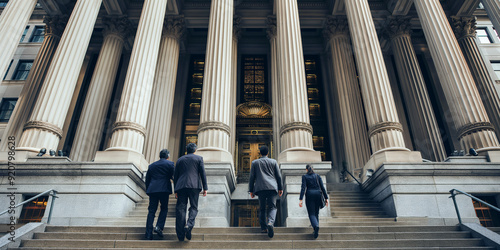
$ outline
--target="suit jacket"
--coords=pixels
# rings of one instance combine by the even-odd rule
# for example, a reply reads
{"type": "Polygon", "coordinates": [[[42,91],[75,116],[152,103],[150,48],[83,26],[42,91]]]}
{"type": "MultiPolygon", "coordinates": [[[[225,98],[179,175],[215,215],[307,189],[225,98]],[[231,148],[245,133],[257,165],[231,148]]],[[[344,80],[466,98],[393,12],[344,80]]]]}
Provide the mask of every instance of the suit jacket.
{"type": "Polygon", "coordinates": [[[314,173],[310,174],[306,174],[302,176],[302,180],[301,191],[300,195],[299,200],[302,200],[305,192],[307,191],[305,190],[314,190],[321,191],[325,200],[328,199],[328,196],[321,177],[318,175],[314,173]]]}
{"type": "Polygon", "coordinates": [[[177,193],[180,189],[190,188],[202,190],[208,190],[205,170],[204,168],[203,157],[193,154],[188,154],[179,158],[176,164],[174,176],[175,192],[177,193]]]}
{"type": "Polygon", "coordinates": [[[167,193],[172,194],[172,185],[170,180],[174,179],[173,178],[174,170],[174,163],[171,161],[165,159],[161,159],[149,165],[148,170],[146,176],[146,194],[159,193],[167,193]]]}
{"type": "Polygon", "coordinates": [[[274,190],[278,193],[278,190],[283,190],[282,185],[282,181],[280,171],[276,160],[268,158],[269,157],[265,156],[253,161],[252,160],[250,177],[249,184],[249,192],[252,192],[256,194],[260,191],[267,190],[274,190]]]}

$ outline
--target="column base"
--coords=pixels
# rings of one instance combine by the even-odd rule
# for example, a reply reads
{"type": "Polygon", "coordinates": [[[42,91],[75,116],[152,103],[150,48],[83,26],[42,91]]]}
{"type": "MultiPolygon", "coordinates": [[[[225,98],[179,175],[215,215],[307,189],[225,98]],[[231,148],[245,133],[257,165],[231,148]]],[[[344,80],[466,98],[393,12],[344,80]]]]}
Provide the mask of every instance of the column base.
{"type": "Polygon", "coordinates": [[[288,150],[290,151],[285,151],[280,153],[278,157],[278,162],[281,163],[307,163],[320,162],[322,161],[321,157],[321,153],[318,151],[294,150],[288,150]]]}
{"type": "Polygon", "coordinates": [[[201,150],[197,150],[195,154],[196,154],[203,157],[204,162],[210,162],[229,163],[233,164],[233,158],[231,154],[229,152],[225,151],[218,150],[212,149],[199,149],[201,150]]]}
{"type": "Polygon", "coordinates": [[[95,157],[94,162],[101,162],[124,163],[133,163],[139,170],[143,172],[147,171],[149,165],[144,156],[144,155],[131,151],[97,151],[95,157]]]}
{"type": "Polygon", "coordinates": [[[402,151],[385,151],[372,155],[369,161],[365,165],[363,169],[362,176],[362,184],[372,175],[368,176],[367,175],[368,170],[373,170],[373,173],[385,163],[389,162],[396,163],[394,162],[403,163],[422,163],[423,159],[419,151],[406,151],[400,150],[402,151]]]}
{"type": "Polygon", "coordinates": [[[488,161],[491,162],[500,162],[500,150],[498,148],[494,148],[496,149],[487,150],[480,152],[479,151],[479,155],[483,155],[486,156],[488,161]]]}

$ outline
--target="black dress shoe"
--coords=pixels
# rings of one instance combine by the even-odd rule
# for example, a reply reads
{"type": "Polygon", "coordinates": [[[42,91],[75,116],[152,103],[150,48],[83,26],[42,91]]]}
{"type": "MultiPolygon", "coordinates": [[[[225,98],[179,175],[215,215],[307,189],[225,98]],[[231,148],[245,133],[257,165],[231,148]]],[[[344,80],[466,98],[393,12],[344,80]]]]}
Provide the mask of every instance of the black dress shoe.
{"type": "Polygon", "coordinates": [[[269,231],[267,229],[263,229],[262,228],[261,233],[267,233],[269,231]]]}
{"type": "Polygon", "coordinates": [[[273,225],[269,224],[268,226],[267,224],[267,229],[268,233],[267,231],[269,237],[272,238],[273,238],[274,234],[274,229],[273,225]]]}
{"type": "Polygon", "coordinates": [[[145,239],[148,240],[153,240],[153,235],[151,234],[145,234],[145,239]]]}
{"type": "Polygon", "coordinates": [[[315,239],[318,238],[319,234],[319,227],[318,227],[314,228],[314,230],[313,235],[315,239]]]}
{"type": "Polygon", "coordinates": [[[192,236],[192,227],[188,227],[187,229],[186,227],[186,232],[185,236],[187,240],[191,240],[192,236]]]}
{"type": "Polygon", "coordinates": [[[154,230],[155,233],[157,233],[157,235],[161,238],[165,237],[164,236],[162,231],[157,225],[154,230]]]}

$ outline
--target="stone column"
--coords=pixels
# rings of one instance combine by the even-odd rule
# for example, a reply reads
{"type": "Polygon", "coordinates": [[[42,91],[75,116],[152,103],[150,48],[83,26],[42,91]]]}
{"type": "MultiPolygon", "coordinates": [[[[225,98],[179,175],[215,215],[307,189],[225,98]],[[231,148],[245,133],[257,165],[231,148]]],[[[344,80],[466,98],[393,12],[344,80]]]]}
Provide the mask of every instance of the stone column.
{"type": "Polygon", "coordinates": [[[163,148],[167,148],[169,140],[175,90],[180,49],[180,40],[183,36],[185,31],[184,23],[184,19],[178,17],[170,18],[165,19],[162,37],[154,81],[153,92],[149,112],[147,126],[147,135],[144,150],[144,154],[149,164],[159,159],[159,153],[163,148]]]}
{"type": "MultiPolygon", "coordinates": [[[[238,69],[238,41],[241,36],[241,30],[239,26],[240,24],[241,18],[236,15],[233,19],[233,31],[232,54],[232,65],[233,67],[231,72],[232,76],[231,89],[232,92],[230,106],[231,104],[231,118],[230,122],[231,134],[230,138],[231,142],[230,147],[230,152],[235,159],[236,156],[236,143],[237,137],[236,139],[237,134],[236,130],[237,102],[237,90],[238,84],[237,86],[238,81],[237,77],[238,69]]],[[[234,162],[236,162],[234,158],[234,162]]]]}
{"type": "Polygon", "coordinates": [[[0,76],[4,76],[15,52],[28,22],[35,7],[38,0],[14,0],[8,2],[7,6],[4,9],[0,17],[0,34],[2,34],[0,41],[0,48],[2,48],[2,53],[0,53],[0,76]]]}
{"type": "Polygon", "coordinates": [[[105,152],[97,152],[95,161],[105,162],[108,161],[115,161],[132,162],[138,166],[141,170],[146,170],[148,165],[142,153],[144,145],[146,133],[146,125],[156,67],[158,56],[163,24],[166,12],[167,0],[145,0],[140,19],[125,81],[115,124],[113,126],[113,133],[110,141],[110,145],[105,152]]]}
{"type": "Polygon", "coordinates": [[[281,146],[281,152],[279,158],[279,162],[321,162],[320,152],[314,151],[312,139],[313,130],[310,121],[305,71],[302,42],[298,11],[297,1],[293,0],[276,0],[277,26],[277,44],[280,66],[279,72],[280,76],[280,109],[281,126],[280,130],[281,146]]]}
{"type": "Polygon", "coordinates": [[[62,34],[66,25],[68,18],[67,16],[47,16],[43,19],[46,24],[45,29],[45,34],[43,42],[40,48],[29,75],[19,97],[10,119],[2,137],[0,144],[0,151],[7,151],[7,147],[8,137],[13,136],[18,139],[20,139],[23,132],[23,127],[30,117],[44,80],[49,67],[58,45],[62,34]]]}
{"type": "Polygon", "coordinates": [[[361,95],[358,83],[354,58],[353,59],[352,49],[349,36],[349,29],[347,19],[343,18],[328,18],[325,30],[325,34],[329,41],[328,45],[332,56],[333,70],[339,100],[345,149],[347,168],[354,176],[358,176],[369,159],[370,155],[370,149],[361,95]]]}
{"type": "Polygon", "coordinates": [[[200,118],[200,124],[198,130],[198,153],[204,157],[205,161],[210,162],[232,162],[232,157],[229,151],[231,130],[230,126],[232,105],[230,96],[233,94],[231,86],[233,68],[231,65],[232,60],[233,24],[233,0],[212,0],[207,43],[202,99],[200,118]]]}
{"type": "Polygon", "coordinates": [[[424,158],[434,161],[443,161],[446,157],[446,153],[430,99],[426,88],[425,81],[414,50],[411,39],[411,28],[410,17],[403,17],[393,16],[388,19],[387,32],[391,39],[394,53],[396,67],[397,69],[406,106],[407,114],[412,125],[411,128],[416,149],[421,152],[424,158]]]}
{"type": "Polygon", "coordinates": [[[58,145],[63,133],[62,129],[70,104],[77,81],[90,40],[101,4],[103,0],[79,0],[75,6],[49,68],[44,82],[29,122],[24,125],[24,131],[20,140],[18,150],[23,151],[27,151],[38,152],[40,148],[57,149],[58,145]]]}
{"type": "Polygon", "coordinates": [[[476,17],[452,17],[452,28],[453,28],[459,44],[468,64],[480,95],[483,104],[490,120],[495,128],[496,131],[500,131],[500,102],[498,93],[495,88],[495,84],[487,68],[486,63],[482,55],[476,39],[476,17]]]}
{"type": "Polygon", "coordinates": [[[104,39],[97,63],[91,80],[90,85],[82,111],[71,151],[70,158],[74,161],[91,161],[98,149],[102,136],[104,128],[107,110],[109,106],[112,93],[124,44],[124,40],[129,30],[129,20],[125,17],[103,17],[104,29],[103,33],[104,39]]]}
{"type": "Polygon", "coordinates": [[[275,16],[271,17],[268,17],[267,22],[268,27],[267,30],[267,36],[270,41],[271,69],[271,89],[272,93],[273,133],[273,143],[274,155],[277,161],[278,160],[278,156],[281,151],[280,129],[281,125],[280,120],[280,113],[279,98],[280,90],[278,65],[277,44],[277,36],[276,17],[275,16]]]}
{"type": "Polygon", "coordinates": [[[399,120],[394,99],[391,88],[387,71],[377,35],[369,6],[367,0],[354,0],[345,2],[345,5],[355,54],[361,88],[369,130],[369,134],[373,155],[371,160],[365,167],[365,169],[378,169],[383,162],[394,161],[421,161],[421,157],[419,153],[409,154],[410,150],[406,148],[402,132],[403,128],[399,120]]]}
{"type": "Polygon", "coordinates": [[[498,33],[499,31],[500,33],[500,1],[498,0],[481,0],[484,6],[489,18],[493,24],[498,33]]]}
{"type": "Polygon", "coordinates": [[[474,148],[480,152],[500,149],[496,134],[483,105],[478,91],[474,83],[474,80],[447,19],[443,9],[439,0],[414,0],[415,6],[423,27],[424,33],[430,49],[443,89],[454,123],[459,135],[459,139],[463,149],[474,148]]]}

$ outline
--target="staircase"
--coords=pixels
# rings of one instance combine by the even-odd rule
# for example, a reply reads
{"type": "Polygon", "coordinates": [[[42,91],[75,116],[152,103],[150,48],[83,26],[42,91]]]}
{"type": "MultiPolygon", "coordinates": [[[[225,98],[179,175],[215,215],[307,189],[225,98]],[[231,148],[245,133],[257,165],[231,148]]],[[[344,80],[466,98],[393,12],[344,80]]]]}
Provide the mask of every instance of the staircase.
{"type": "Polygon", "coordinates": [[[164,231],[165,236],[162,240],[155,235],[155,241],[143,240],[147,211],[147,199],[138,203],[135,210],[130,213],[127,217],[119,219],[101,219],[98,226],[47,226],[45,232],[35,234],[32,240],[23,240],[19,249],[162,249],[166,248],[179,249],[185,248],[198,249],[300,249],[308,248],[349,249],[403,249],[407,250],[432,249],[451,249],[464,250],[495,249],[484,245],[483,239],[473,238],[470,232],[460,230],[459,226],[434,226],[420,225],[415,222],[398,222],[393,218],[388,217],[377,203],[371,200],[367,195],[357,191],[334,191],[329,193],[332,213],[330,218],[321,218],[321,227],[318,239],[313,239],[311,227],[295,228],[275,227],[275,236],[271,239],[265,234],[260,233],[260,228],[206,228],[194,227],[193,232],[193,237],[191,241],[179,242],[176,238],[174,226],[174,217],[175,198],[170,201],[166,227],[164,231]]]}

